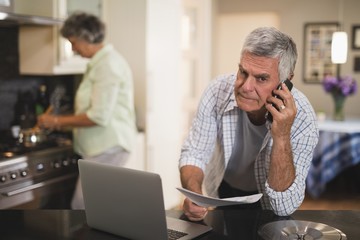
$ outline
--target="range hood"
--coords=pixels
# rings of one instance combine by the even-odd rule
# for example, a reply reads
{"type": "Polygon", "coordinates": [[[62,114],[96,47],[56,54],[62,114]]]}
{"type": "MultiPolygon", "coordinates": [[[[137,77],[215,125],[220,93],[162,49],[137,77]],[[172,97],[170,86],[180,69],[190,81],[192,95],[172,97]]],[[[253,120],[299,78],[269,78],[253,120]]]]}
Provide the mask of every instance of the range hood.
{"type": "Polygon", "coordinates": [[[47,17],[46,17],[27,15],[18,14],[6,12],[0,12],[0,25],[47,25],[45,26],[61,25],[63,22],[63,20],[47,17]]]}

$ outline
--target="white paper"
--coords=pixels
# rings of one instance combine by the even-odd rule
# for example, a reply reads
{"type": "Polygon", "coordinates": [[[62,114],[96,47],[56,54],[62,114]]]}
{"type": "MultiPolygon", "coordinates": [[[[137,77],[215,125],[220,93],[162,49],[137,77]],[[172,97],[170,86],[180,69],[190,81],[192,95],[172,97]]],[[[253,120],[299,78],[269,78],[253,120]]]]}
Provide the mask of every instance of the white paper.
{"type": "Polygon", "coordinates": [[[222,199],[209,197],[193,192],[183,188],[177,188],[182,194],[198,205],[204,207],[213,207],[224,206],[240,204],[247,204],[257,202],[262,196],[262,194],[257,194],[246,196],[241,197],[223,198],[222,199]]]}

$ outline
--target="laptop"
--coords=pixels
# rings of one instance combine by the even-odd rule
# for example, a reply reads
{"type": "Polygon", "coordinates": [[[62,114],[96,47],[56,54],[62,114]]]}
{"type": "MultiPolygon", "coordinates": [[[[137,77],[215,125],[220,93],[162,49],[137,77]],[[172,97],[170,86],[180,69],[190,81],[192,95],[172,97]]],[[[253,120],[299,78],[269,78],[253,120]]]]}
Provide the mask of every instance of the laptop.
{"type": "Polygon", "coordinates": [[[195,238],[211,230],[210,226],[203,225],[199,223],[189,222],[174,218],[166,217],[164,205],[161,179],[158,174],[149,172],[108,165],[92,161],[84,160],[79,160],[78,164],[84,199],[86,218],[89,227],[130,239],[155,239],[159,240],[178,239],[182,240],[195,238]],[[172,234],[177,235],[176,237],[169,236],[172,234]]]}

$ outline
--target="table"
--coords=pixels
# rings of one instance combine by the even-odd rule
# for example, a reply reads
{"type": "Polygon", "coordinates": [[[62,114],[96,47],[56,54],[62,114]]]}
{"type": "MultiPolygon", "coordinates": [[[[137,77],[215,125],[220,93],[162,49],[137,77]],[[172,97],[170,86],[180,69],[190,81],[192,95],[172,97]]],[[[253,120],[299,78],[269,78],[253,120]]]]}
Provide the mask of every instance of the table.
{"type": "Polygon", "coordinates": [[[312,164],[311,164],[306,182],[307,186],[307,191],[312,197],[317,198],[326,190],[326,184],[336,177],[339,174],[346,169],[359,163],[360,163],[360,120],[332,121],[325,121],[319,122],[319,142],[315,149],[312,164]]]}
{"type": "MultiPolygon", "coordinates": [[[[347,210],[335,211],[313,210],[299,210],[287,217],[278,217],[268,210],[241,210],[227,209],[225,210],[211,210],[202,224],[212,225],[213,230],[197,239],[205,240],[258,239],[263,239],[258,235],[258,230],[262,225],[273,221],[289,219],[317,222],[325,224],[338,229],[345,233],[348,240],[359,239],[360,233],[360,211],[351,211],[347,210]]],[[[75,240],[79,239],[84,240],[118,240],[122,238],[93,229],[89,228],[86,224],[86,216],[84,210],[0,210],[0,238],[3,240],[49,240],[66,240],[71,239],[75,240]]],[[[170,210],[166,212],[168,216],[178,218],[183,218],[182,211],[170,210]]],[[[150,235],[148,240],[152,240],[150,235]]]]}

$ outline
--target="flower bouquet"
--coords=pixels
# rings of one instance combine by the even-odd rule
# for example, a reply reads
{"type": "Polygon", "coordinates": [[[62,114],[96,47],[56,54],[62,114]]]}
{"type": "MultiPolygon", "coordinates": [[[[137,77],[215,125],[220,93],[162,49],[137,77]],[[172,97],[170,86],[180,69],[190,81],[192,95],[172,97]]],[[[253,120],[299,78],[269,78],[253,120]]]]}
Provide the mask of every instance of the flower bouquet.
{"type": "Polygon", "coordinates": [[[344,103],[346,99],[346,97],[355,94],[357,91],[357,83],[355,79],[350,76],[339,77],[329,76],[331,75],[326,75],[322,82],[324,90],[332,95],[335,104],[334,113],[334,120],[340,121],[344,120],[344,115],[343,111],[344,103]]]}

